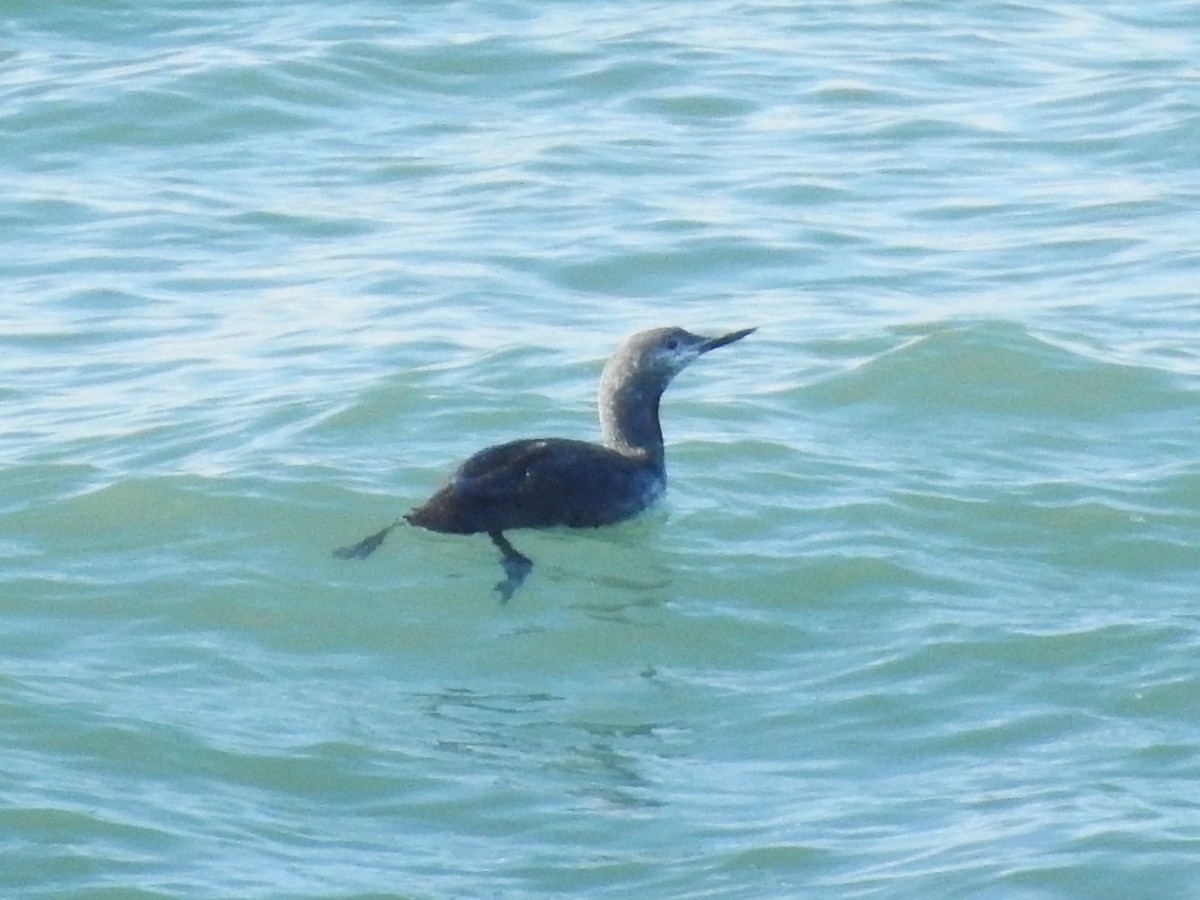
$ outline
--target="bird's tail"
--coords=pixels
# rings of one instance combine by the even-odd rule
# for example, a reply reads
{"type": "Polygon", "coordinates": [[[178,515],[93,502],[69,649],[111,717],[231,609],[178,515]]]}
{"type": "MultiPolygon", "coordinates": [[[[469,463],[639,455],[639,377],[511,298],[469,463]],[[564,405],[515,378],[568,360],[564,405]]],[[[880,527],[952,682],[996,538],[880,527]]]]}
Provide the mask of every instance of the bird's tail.
{"type": "Polygon", "coordinates": [[[336,549],[333,554],[336,558],[347,559],[365,559],[379,547],[391,531],[401,523],[404,519],[398,518],[383,529],[364,538],[357,543],[336,549]]]}

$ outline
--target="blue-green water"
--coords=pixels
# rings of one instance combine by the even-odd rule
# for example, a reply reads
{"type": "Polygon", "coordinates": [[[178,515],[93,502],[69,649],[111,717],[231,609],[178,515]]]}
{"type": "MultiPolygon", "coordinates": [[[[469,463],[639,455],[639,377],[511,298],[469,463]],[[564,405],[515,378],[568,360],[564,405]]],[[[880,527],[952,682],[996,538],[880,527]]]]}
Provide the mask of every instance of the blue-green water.
{"type": "Polygon", "coordinates": [[[0,894],[6,897],[658,897],[1183,898],[1200,893],[1200,252],[1200,8],[1186,3],[535,3],[178,3],[9,3],[3,11],[0,306],[0,718],[0,894]],[[511,604],[495,602],[496,553],[486,540],[400,530],[366,563],[329,555],[423,499],[473,449],[523,435],[595,436],[593,393],[603,359],[629,331],[664,323],[710,332],[755,325],[756,335],[700,361],[671,387],[664,408],[672,486],[664,508],[606,532],[513,534],[537,568],[511,604]]]}

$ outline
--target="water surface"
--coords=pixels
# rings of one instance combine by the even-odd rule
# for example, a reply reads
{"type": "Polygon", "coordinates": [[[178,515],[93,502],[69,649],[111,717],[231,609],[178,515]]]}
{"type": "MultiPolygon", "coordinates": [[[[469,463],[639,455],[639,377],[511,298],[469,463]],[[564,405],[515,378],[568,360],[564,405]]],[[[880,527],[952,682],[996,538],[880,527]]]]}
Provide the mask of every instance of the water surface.
{"type": "Polygon", "coordinates": [[[1185,897],[1200,888],[1197,577],[1200,573],[1200,306],[1197,66],[1200,18],[1189,4],[688,3],[246,4],[12,4],[0,74],[3,108],[0,500],[0,752],[0,889],[19,897],[1185,897]],[[530,435],[596,436],[593,391],[605,357],[628,332],[668,323],[712,333],[758,325],[755,335],[699,362],[674,383],[663,406],[672,486],[664,508],[602,533],[514,534],[537,568],[513,603],[495,602],[496,553],[486,540],[398,530],[367,563],[336,561],[329,551],[387,523],[439,485],[455,461],[486,444],[530,435]]]}

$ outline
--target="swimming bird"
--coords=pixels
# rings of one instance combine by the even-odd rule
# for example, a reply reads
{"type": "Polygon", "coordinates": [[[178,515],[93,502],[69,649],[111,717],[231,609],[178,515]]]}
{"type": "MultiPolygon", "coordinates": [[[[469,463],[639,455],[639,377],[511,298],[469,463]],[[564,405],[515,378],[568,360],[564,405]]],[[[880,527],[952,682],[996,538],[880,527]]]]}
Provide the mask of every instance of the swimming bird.
{"type": "Polygon", "coordinates": [[[523,439],[488,447],[464,461],[444,487],[406,515],[359,542],[334,551],[339,558],[367,558],[402,521],[437,532],[457,534],[486,533],[501,553],[505,578],[495,586],[503,602],[509,600],[532,569],[532,561],[514,548],[504,533],[513,529],[564,526],[575,528],[598,527],[631,518],[658,500],[666,489],[665,455],[659,415],[661,395],[674,377],[701,355],[739,340],[756,330],[751,327],[710,339],[673,326],[638,332],[627,339],[605,365],[600,379],[598,405],[602,443],[562,438],[523,439]]]}

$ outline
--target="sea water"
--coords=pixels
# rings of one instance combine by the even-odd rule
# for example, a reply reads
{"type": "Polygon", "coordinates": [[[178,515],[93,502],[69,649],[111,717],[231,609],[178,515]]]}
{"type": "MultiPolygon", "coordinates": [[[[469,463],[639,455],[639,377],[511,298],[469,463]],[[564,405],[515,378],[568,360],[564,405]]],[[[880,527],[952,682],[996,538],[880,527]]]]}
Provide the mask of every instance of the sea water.
{"type": "Polygon", "coordinates": [[[17,898],[681,897],[1184,898],[1200,892],[1200,252],[1200,9],[1189,3],[689,2],[103,2],[11,2],[3,9],[0,308],[0,895],[17,898]],[[662,405],[671,487],[661,508],[611,530],[510,534],[535,569],[511,603],[497,603],[498,554],[487,540],[400,528],[365,562],[330,555],[419,503],[474,449],[522,436],[596,437],[594,391],[603,360],[629,332],[671,323],[709,334],[757,325],[755,335],[703,358],[674,382],[662,405]]]}

